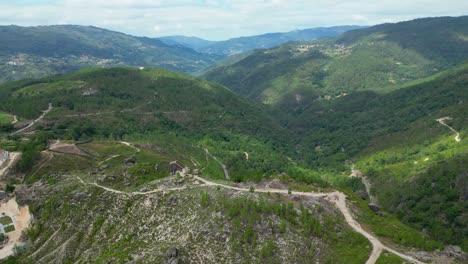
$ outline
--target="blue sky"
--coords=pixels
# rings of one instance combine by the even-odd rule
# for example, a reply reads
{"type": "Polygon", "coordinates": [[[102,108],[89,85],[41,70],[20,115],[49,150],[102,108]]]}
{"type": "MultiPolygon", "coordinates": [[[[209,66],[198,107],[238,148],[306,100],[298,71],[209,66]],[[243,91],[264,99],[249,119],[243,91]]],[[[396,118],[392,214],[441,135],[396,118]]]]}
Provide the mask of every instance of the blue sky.
{"type": "Polygon", "coordinates": [[[388,22],[395,22],[430,16],[459,16],[468,14],[468,0],[462,0],[378,0],[223,0],[0,0],[0,24],[5,25],[13,24],[27,26],[62,24],[92,25],[140,36],[188,35],[214,40],[272,32],[277,32],[323,26],[346,25],[370,25],[388,22]]]}

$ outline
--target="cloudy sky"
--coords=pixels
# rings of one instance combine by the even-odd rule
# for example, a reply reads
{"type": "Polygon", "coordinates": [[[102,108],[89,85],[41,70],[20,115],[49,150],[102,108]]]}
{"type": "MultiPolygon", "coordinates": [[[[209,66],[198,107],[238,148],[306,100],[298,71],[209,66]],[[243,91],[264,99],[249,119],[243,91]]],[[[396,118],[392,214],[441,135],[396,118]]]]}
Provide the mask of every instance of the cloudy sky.
{"type": "Polygon", "coordinates": [[[181,35],[196,36],[213,40],[219,40],[233,37],[285,31],[322,26],[345,25],[371,25],[386,22],[394,22],[429,16],[458,16],[468,14],[468,0],[310,0],[0,0],[0,25],[15,24],[25,26],[64,24],[93,25],[135,35],[152,37],[168,35],[181,35]]]}

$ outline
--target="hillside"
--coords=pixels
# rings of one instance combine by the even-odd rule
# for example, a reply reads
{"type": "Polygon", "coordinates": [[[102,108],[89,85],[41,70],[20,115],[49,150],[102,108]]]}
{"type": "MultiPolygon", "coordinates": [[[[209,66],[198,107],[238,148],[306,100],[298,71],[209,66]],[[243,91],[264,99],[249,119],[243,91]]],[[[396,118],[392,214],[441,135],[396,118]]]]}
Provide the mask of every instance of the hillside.
{"type": "Polygon", "coordinates": [[[468,43],[465,38],[468,34],[468,17],[449,17],[421,19],[393,24],[385,24],[363,29],[349,31],[335,38],[331,39],[283,45],[272,49],[260,50],[241,60],[229,65],[223,65],[206,73],[203,77],[225,85],[238,93],[254,100],[273,105],[278,105],[284,100],[295,98],[298,102],[309,103],[315,100],[332,98],[356,91],[370,90],[380,92],[390,91],[409,81],[425,77],[464,62],[468,57],[468,43]]]}
{"type": "MultiPolygon", "coordinates": [[[[143,69],[120,68],[103,70],[88,69],[67,75],[62,75],[36,80],[25,80],[6,84],[0,87],[2,110],[13,113],[23,120],[35,117],[51,103],[53,108],[47,115],[49,121],[42,126],[68,139],[83,140],[96,136],[119,139],[129,135],[162,132],[174,133],[195,142],[199,142],[216,153],[223,148],[230,148],[229,153],[222,151],[219,157],[228,164],[232,164],[232,178],[242,177],[246,178],[259,177],[267,171],[281,173],[290,167],[285,157],[274,153],[273,149],[284,149],[287,145],[287,132],[283,129],[260,107],[255,106],[220,85],[203,81],[181,74],[160,69],[143,69]],[[252,155],[250,166],[235,161],[245,159],[243,153],[248,150],[257,151],[259,156],[252,155]]],[[[19,122],[18,127],[25,122],[19,122]]]]}
{"type": "Polygon", "coordinates": [[[152,67],[156,66],[184,72],[194,72],[209,66],[215,61],[214,57],[198,53],[191,49],[180,46],[172,46],[155,39],[136,37],[95,27],[65,25],[61,26],[42,26],[34,27],[0,26],[0,82],[34,77],[36,78],[59,73],[65,73],[88,67],[107,67],[123,65],[142,67],[152,67]]]}
{"type": "Polygon", "coordinates": [[[111,69],[87,69],[75,73],[34,80],[24,80],[0,85],[0,110],[4,116],[16,115],[18,120],[12,127],[5,127],[0,142],[0,147],[21,155],[19,159],[0,173],[1,182],[34,217],[20,242],[24,242],[16,255],[6,260],[25,262],[138,262],[147,263],[198,260],[205,263],[234,263],[243,262],[294,263],[298,262],[361,263],[388,257],[380,254],[384,249],[416,264],[417,251],[425,250],[431,259],[439,257],[432,251],[443,246],[418,230],[407,226],[383,209],[376,213],[369,208],[369,201],[360,199],[353,191],[363,187],[338,169],[308,165],[309,159],[301,160],[303,148],[296,143],[300,136],[282,128],[268,111],[251,103],[220,85],[196,79],[179,73],[158,69],[115,68],[111,69]],[[180,171],[174,175],[168,173],[173,169],[180,171]]]}
{"type": "Polygon", "coordinates": [[[465,220],[467,200],[466,186],[464,179],[466,175],[467,150],[466,129],[468,125],[466,117],[468,114],[466,105],[468,98],[468,63],[455,68],[401,87],[395,91],[384,94],[379,94],[372,92],[357,92],[328,101],[322,101],[300,107],[284,116],[282,121],[290,130],[295,132],[298,139],[297,146],[306,163],[313,167],[349,168],[351,161],[366,176],[372,185],[371,191],[381,205],[407,223],[440,241],[461,245],[466,251],[468,226],[465,220]]]}
{"type": "Polygon", "coordinates": [[[216,41],[211,41],[203,39],[197,37],[177,36],[164,36],[166,37],[162,37],[156,38],[159,40],[169,45],[180,45],[196,50],[207,46],[216,43],[216,41]]]}
{"type": "Polygon", "coordinates": [[[288,32],[276,33],[270,33],[254,36],[250,36],[228,39],[230,40],[220,41],[197,48],[198,51],[203,53],[220,55],[225,56],[231,56],[257,49],[262,49],[274,47],[288,42],[307,41],[328,37],[333,37],[350,30],[361,28],[361,26],[336,26],[334,27],[327,27],[313,28],[301,30],[296,30],[288,32]]]}

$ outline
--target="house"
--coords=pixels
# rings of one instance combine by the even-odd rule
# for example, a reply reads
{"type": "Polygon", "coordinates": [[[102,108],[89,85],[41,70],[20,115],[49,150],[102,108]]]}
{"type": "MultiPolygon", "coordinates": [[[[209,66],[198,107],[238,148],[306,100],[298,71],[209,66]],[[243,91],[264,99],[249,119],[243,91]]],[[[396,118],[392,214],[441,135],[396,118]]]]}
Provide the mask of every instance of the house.
{"type": "Polygon", "coordinates": [[[9,152],[5,150],[0,149],[0,160],[7,160],[9,157],[9,152]]]}

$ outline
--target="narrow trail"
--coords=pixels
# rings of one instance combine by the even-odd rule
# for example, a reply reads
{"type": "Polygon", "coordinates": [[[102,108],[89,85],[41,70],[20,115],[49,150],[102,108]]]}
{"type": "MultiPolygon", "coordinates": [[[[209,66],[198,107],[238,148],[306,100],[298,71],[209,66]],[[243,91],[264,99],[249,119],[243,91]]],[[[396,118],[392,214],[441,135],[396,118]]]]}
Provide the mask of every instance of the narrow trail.
{"type": "MultiPolygon", "coordinates": [[[[346,195],[338,191],[328,192],[302,192],[279,189],[261,188],[253,190],[260,193],[269,193],[286,194],[319,198],[324,198],[335,205],[343,215],[346,221],[354,230],[367,238],[371,243],[373,247],[372,253],[366,263],[367,264],[375,264],[383,250],[386,250],[412,263],[419,264],[425,264],[412,257],[404,254],[403,254],[382,244],[378,238],[364,230],[360,225],[353,217],[346,203],[346,195]]],[[[110,192],[118,194],[133,195],[144,195],[174,191],[178,191],[186,189],[188,187],[179,187],[163,189],[158,189],[146,192],[125,192],[102,186],[96,183],[87,183],[79,177],[77,177],[80,182],[85,185],[92,185],[110,192]]],[[[199,186],[218,186],[222,188],[244,192],[250,192],[250,189],[237,187],[214,182],[205,179],[198,176],[191,175],[191,176],[204,184],[199,186]]]]}
{"type": "Polygon", "coordinates": [[[48,114],[53,108],[51,103],[49,103],[48,108],[47,110],[43,111],[43,113],[38,118],[34,120],[29,124],[25,127],[10,134],[10,135],[14,135],[20,133],[21,133],[26,130],[33,126],[44,118],[46,114],[48,114]]]}
{"type": "Polygon", "coordinates": [[[456,142],[460,142],[461,140],[459,132],[454,129],[450,126],[445,123],[446,120],[452,120],[452,118],[448,116],[445,117],[443,117],[435,120],[438,122],[442,125],[447,127],[448,128],[453,132],[456,134],[455,138],[454,138],[456,142]]]}
{"type": "Polygon", "coordinates": [[[145,103],[136,107],[130,109],[126,109],[118,111],[99,112],[94,113],[80,114],[76,114],[64,115],[61,117],[79,117],[96,116],[109,114],[118,113],[123,113],[132,112],[137,110],[143,107],[152,103],[154,101],[149,101],[145,103]]]}
{"type": "Polygon", "coordinates": [[[136,150],[136,153],[142,152],[140,151],[142,150],[134,146],[134,144],[128,142],[122,141],[118,142],[122,144],[123,144],[132,148],[136,150]]]}
{"type": "Polygon", "coordinates": [[[17,123],[18,122],[17,115],[14,115],[13,117],[14,119],[11,124],[13,124],[13,125],[17,123]]]}
{"type": "Polygon", "coordinates": [[[38,171],[39,171],[47,164],[51,161],[54,156],[52,152],[51,154],[50,152],[46,150],[41,152],[47,155],[47,159],[42,162],[39,166],[29,177],[34,177],[38,171]]]}
{"type": "Polygon", "coordinates": [[[4,168],[0,169],[0,178],[3,178],[11,167],[14,165],[21,155],[21,153],[17,152],[10,152],[10,155],[8,160],[4,162],[8,162],[6,166],[4,168]]]}
{"type": "Polygon", "coordinates": [[[230,180],[229,172],[228,172],[227,168],[218,158],[211,154],[207,148],[204,148],[205,151],[207,155],[214,159],[218,164],[222,167],[224,174],[226,180],[230,180]]]}
{"type": "Polygon", "coordinates": [[[360,178],[365,187],[370,200],[370,203],[374,204],[378,204],[378,202],[377,197],[373,196],[371,193],[372,184],[371,183],[368,178],[363,175],[359,170],[355,169],[354,163],[351,168],[351,172],[350,177],[355,177],[360,178]]]}

